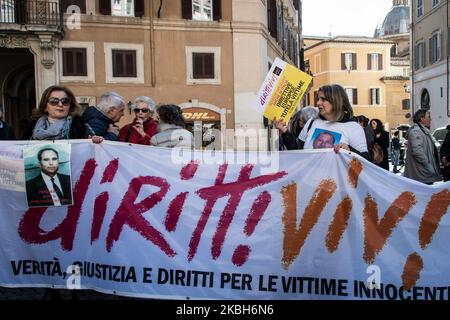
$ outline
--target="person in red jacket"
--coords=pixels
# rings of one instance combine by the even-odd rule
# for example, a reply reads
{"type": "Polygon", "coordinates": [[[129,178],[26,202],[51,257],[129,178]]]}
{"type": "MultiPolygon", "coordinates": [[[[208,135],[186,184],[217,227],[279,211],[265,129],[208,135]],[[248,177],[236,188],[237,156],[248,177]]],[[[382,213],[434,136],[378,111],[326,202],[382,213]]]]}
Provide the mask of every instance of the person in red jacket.
{"type": "Polygon", "coordinates": [[[154,113],[156,109],[156,105],[154,101],[150,98],[145,96],[140,96],[135,99],[134,107],[133,110],[135,114],[135,118],[132,123],[126,125],[120,130],[119,135],[119,141],[132,143],[137,144],[146,145],[150,145],[150,140],[152,136],[156,134],[157,130],[157,124],[153,117],[154,113]]]}

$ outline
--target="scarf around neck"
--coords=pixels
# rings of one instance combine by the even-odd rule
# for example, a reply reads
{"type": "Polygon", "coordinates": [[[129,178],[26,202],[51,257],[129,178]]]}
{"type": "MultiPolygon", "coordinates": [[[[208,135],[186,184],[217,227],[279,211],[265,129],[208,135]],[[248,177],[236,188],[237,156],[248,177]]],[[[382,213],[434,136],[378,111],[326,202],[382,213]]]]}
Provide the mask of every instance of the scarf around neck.
{"type": "Polygon", "coordinates": [[[64,119],[58,120],[54,123],[50,123],[47,116],[43,114],[38,120],[33,131],[32,139],[39,140],[60,140],[69,138],[69,131],[72,123],[72,119],[74,119],[70,115],[64,119]]]}

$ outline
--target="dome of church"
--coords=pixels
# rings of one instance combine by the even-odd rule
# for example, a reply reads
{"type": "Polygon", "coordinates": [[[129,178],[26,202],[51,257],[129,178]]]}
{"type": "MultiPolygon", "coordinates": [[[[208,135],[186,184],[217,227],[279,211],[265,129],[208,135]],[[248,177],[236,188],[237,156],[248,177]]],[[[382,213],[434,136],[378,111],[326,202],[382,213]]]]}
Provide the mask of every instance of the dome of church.
{"type": "Polygon", "coordinates": [[[408,0],[393,0],[393,6],[384,18],[377,27],[374,34],[374,38],[382,38],[390,36],[404,34],[409,32],[410,16],[410,8],[408,4],[408,0]]]}

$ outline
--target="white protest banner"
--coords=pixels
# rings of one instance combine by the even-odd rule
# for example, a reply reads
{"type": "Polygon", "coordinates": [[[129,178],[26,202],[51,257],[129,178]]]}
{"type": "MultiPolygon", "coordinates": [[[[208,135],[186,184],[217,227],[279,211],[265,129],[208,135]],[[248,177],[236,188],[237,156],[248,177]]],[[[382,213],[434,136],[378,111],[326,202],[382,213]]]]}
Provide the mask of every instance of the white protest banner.
{"type": "Polygon", "coordinates": [[[23,163],[22,150],[13,147],[8,147],[5,145],[0,151],[0,190],[25,191],[24,178],[24,168],[23,163]]]}
{"type": "MultiPolygon", "coordinates": [[[[27,209],[25,193],[11,190],[0,190],[0,286],[72,287],[73,276],[67,270],[79,269],[81,277],[76,283],[78,287],[127,296],[178,299],[192,298],[225,299],[449,299],[450,269],[450,252],[448,246],[450,219],[448,213],[450,198],[449,183],[429,186],[389,173],[353,154],[326,150],[279,152],[279,167],[267,173],[258,162],[258,154],[253,153],[255,161],[238,162],[238,153],[215,151],[215,161],[208,159],[213,153],[185,151],[185,163],[181,163],[178,150],[105,142],[97,146],[88,141],[76,141],[72,146],[72,167],[74,206],[27,209]]],[[[19,151],[24,146],[0,144],[0,154],[5,147],[19,151]]]]}

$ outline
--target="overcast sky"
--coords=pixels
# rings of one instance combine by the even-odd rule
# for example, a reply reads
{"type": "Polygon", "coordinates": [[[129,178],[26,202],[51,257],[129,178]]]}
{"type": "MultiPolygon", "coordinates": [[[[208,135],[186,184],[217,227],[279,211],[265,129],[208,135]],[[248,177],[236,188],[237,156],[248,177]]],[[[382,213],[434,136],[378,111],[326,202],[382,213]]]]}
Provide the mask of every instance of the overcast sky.
{"type": "Polygon", "coordinates": [[[343,35],[355,35],[368,36],[372,37],[377,24],[383,19],[392,6],[393,0],[302,0],[303,22],[303,35],[316,36],[328,36],[331,30],[332,36],[343,35]]]}

